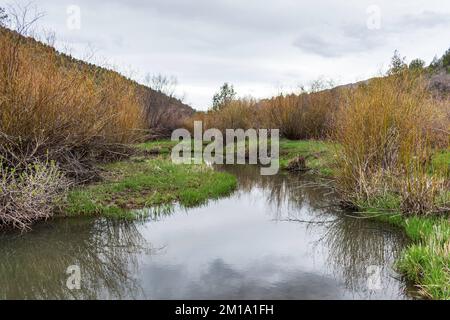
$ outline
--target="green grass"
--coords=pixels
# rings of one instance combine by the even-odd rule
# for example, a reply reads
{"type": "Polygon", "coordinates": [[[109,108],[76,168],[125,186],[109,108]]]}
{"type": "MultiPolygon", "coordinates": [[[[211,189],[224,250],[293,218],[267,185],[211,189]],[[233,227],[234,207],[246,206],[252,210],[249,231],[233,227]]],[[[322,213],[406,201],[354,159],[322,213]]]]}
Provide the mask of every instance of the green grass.
{"type": "Polygon", "coordinates": [[[73,190],[68,194],[65,215],[101,215],[110,217],[130,219],[134,218],[133,210],[149,207],[170,204],[177,202],[183,206],[190,207],[203,204],[209,199],[214,199],[227,194],[234,190],[237,184],[236,178],[230,174],[218,172],[204,165],[190,165],[174,164],[166,159],[159,158],[153,159],[142,158],[131,161],[118,162],[104,166],[107,175],[104,182],[73,190]]]}
{"type": "Polygon", "coordinates": [[[450,177],[450,149],[446,149],[448,150],[443,150],[435,154],[432,159],[430,171],[432,173],[439,173],[447,176],[450,177]]]}
{"type": "Polygon", "coordinates": [[[178,142],[169,140],[155,140],[157,141],[152,141],[139,144],[136,147],[141,150],[148,151],[152,151],[156,153],[163,154],[170,154],[171,150],[178,142]]]}
{"type": "Polygon", "coordinates": [[[308,168],[310,168],[324,176],[333,176],[334,164],[336,145],[329,142],[320,141],[314,140],[296,141],[284,139],[280,139],[280,168],[285,169],[291,160],[298,156],[302,156],[306,158],[306,164],[308,168]]]}
{"type": "Polygon", "coordinates": [[[433,299],[442,299],[446,300],[450,299],[450,221],[448,216],[436,217],[422,217],[416,216],[406,217],[399,213],[398,208],[400,203],[397,196],[388,196],[383,199],[374,199],[370,204],[358,204],[362,212],[369,217],[395,225],[403,229],[413,243],[402,252],[400,258],[397,262],[397,269],[409,280],[416,284],[422,294],[426,297],[433,299]]]}
{"type": "MultiPolygon", "coordinates": [[[[151,141],[143,143],[136,145],[136,146],[138,150],[149,151],[156,153],[154,154],[168,155],[170,154],[173,147],[179,143],[177,141],[165,140],[154,140],[156,141],[151,141]]],[[[192,139],[183,143],[191,143],[191,150],[194,150],[194,144],[193,146],[194,140],[192,139]]],[[[204,141],[202,146],[206,146],[211,142],[204,141]]]]}
{"type": "MultiPolygon", "coordinates": [[[[426,297],[433,299],[450,299],[450,218],[448,213],[440,217],[424,216],[405,216],[400,213],[401,200],[399,195],[393,194],[388,194],[382,197],[374,198],[365,202],[356,204],[364,214],[375,219],[395,225],[403,229],[407,236],[412,240],[412,244],[403,250],[397,264],[398,270],[410,281],[416,284],[422,294],[426,297]]],[[[429,172],[430,175],[449,175],[450,161],[450,151],[444,150],[436,153],[433,157],[429,172]]],[[[450,190],[436,199],[436,203],[444,205],[450,203],[450,190]]]]}
{"type": "Polygon", "coordinates": [[[448,219],[444,218],[422,218],[414,217],[405,219],[403,224],[407,234],[411,239],[415,240],[413,245],[404,250],[398,263],[399,270],[410,280],[418,284],[421,291],[428,298],[450,300],[450,225],[448,219]]]}

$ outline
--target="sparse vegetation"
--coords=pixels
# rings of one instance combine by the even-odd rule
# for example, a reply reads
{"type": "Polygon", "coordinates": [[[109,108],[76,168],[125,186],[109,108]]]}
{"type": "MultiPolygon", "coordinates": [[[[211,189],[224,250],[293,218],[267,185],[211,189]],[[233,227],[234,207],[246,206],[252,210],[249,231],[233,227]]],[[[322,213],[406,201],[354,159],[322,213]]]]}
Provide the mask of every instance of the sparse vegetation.
{"type": "Polygon", "coordinates": [[[403,273],[408,280],[416,284],[423,296],[432,299],[437,299],[448,300],[450,296],[450,223],[448,217],[409,217],[405,218],[400,214],[388,209],[389,205],[394,211],[397,206],[395,201],[385,199],[380,203],[384,208],[385,212],[380,212],[380,208],[367,207],[361,206],[367,216],[372,216],[376,219],[384,221],[402,228],[413,243],[406,248],[401,254],[400,258],[397,262],[397,267],[399,271],[403,273]]]}

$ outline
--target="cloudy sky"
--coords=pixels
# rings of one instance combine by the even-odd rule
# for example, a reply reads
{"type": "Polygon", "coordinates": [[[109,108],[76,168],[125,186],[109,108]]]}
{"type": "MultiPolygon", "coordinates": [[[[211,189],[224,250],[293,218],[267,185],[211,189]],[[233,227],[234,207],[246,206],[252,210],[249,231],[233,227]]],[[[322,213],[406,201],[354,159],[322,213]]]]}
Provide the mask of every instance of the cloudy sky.
{"type": "Polygon", "coordinates": [[[40,0],[33,3],[47,15],[39,21],[39,27],[56,32],[57,47],[71,52],[74,56],[102,64],[114,65],[118,70],[142,82],[147,73],[177,76],[179,84],[179,94],[186,93],[186,101],[199,110],[208,109],[213,93],[225,82],[233,83],[240,96],[268,97],[280,91],[292,91],[301,85],[308,86],[315,78],[332,79],[338,84],[357,81],[376,75],[387,68],[391,56],[396,49],[410,60],[418,56],[429,63],[435,55],[440,55],[450,47],[450,0],[406,0],[402,1],[382,0],[343,0],[339,1],[323,0],[306,1],[296,0],[190,0],[40,0]]]}

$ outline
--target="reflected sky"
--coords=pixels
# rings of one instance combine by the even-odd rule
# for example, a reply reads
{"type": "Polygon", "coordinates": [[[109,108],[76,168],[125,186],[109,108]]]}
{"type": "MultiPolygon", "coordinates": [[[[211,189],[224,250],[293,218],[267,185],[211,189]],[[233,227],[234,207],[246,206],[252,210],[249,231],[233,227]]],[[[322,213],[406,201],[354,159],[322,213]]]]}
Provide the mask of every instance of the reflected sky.
{"type": "Polygon", "coordinates": [[[406,299],[414,297],[414,291],[406,285],[394,271],[393,263],[406,242],[404,235],[396,229],[365,219],[352,218],[335,206],[336,199],[324,181],[318,182],[298,175],[260,176],[258,167],[249,166],[219,167],[239,176],[239,189],[229,197],[211,202],[204,206],[190,209],[175,206],[170,210],[149,211],[151,217],[133,223],[115,222],[102,219],[60,219],[38,225],[34,231],[23,235],[3,234],[0,240],[0,298],[39,298],[110,299],[114,298],[183,299],[406,299]],[[70,291],[65,286],[67,265],[79,264],[82,272],[82,287],[80,291],[70,291]],[[376,290],[369,290],[367,266],[380,266],[381,287],[376,290]]]}

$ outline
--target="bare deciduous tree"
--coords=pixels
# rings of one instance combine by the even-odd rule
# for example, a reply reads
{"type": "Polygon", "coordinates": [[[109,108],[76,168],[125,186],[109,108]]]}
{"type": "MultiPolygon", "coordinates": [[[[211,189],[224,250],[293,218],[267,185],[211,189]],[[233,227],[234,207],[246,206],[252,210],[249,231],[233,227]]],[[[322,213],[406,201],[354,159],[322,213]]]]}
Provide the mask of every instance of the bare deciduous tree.
{"type": "Polygon", "coordinates": [[[8,16],[5,9],[1,7],[0,8],[0,27],[4,27],[7,23],[8,21],[8,16]]]}
{"type": "Polygon", "coordinates": [[[172,98],[176,98],[176,91],[178,84],[178,79],[174,76],[167,76],[160,74],[155,75],[147,74],[145,77],[145,84],[154,90],[162,93],[172,98]]]}
{"type": "Polygon", "coordinates": [[[42,18],[45,14],[37,9],[37,7],[31,2],[25,4],[16,3],[8,6],[8,17],[10,21],[10,27],[14,30],[20,34],[25,36],[29,36],[33,34],[33,27],[38,20],[42,18]]]}

